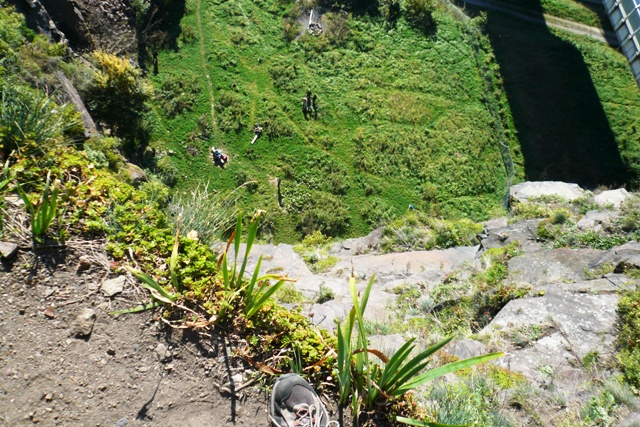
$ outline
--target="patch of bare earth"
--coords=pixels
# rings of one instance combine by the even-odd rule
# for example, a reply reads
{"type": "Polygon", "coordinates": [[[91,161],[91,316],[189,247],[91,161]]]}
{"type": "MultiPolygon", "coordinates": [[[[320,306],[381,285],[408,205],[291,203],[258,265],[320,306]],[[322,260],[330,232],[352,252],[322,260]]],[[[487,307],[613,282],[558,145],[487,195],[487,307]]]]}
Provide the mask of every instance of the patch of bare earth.
{"type": "Polygon", "coordinates": [[[168,328],[156,319],[158,312],[113,316],[108,312],[136,305],[146,295],[128,278],[122,291],[109,298],[100,288],[105,279],[115,276],[104,264],[104,252],[90,258],[89,270],[76,272],[79,257],[86,254],[84,250],[68,248],[34,252],[23,250],[12,262],[3,261],[0,269],[0,426],[209,426],[268,426],[268,388],[259,387],[255,374],[232,355],[236,351],[215,338],[168,328]],[[76,319],[83,314],[84,321],[76,319]]]}

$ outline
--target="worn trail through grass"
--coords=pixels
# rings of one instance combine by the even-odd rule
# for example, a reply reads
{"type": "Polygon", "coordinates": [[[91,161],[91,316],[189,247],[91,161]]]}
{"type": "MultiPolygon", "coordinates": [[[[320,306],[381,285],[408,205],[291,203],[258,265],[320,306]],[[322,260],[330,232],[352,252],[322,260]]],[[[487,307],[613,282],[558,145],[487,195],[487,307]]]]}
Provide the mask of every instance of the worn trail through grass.
{"type": "Polygon", "coordinates": [[[216,127],[215,112],[215,100],[214,95],[213,88],[208,67],[207,62],[204,43],[204,34],[202,26],[201,9],[201,0],[197,0],[197,9],[196,13],[198,30],[198,36],[200,48],[200,54],[204,73],[206,78],[208,89],[210,101],[211,124],[213,129],[217,128],[216,127]]]}

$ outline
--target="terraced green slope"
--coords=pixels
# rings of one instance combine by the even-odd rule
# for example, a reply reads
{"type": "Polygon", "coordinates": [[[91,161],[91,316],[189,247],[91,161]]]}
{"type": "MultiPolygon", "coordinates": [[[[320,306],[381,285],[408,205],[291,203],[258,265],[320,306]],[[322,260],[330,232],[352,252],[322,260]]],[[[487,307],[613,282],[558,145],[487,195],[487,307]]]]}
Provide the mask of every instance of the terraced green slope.
{"type": "Polygon", "coordinates": [[[181,46],[174,51],[162,51],[159,56],[159,74],[153,78],[158,93],[163,82],[176,76],[185,82],[195,78],[200,89],[195,109],[169,118],[162,111],[162,100],[156,104],[156,146],[175,151],[171,159],[185,177],[179,184],[180,191],[207,180],[217,189],[231,189],[248,180],[255,180],[258,186],[245,191],[242,204],[267,210],[266,228],[274,228],[276,241],[291,241],[316,228],[330,235],[358,235],[366,232],[379,221],[404,212],[410,204],[450,216],[466,216],[480,220],[501,209],[507,179],[498,140],[515,145],[515,139],[501,130],[509,127],[510,115],[499,87],[487,84],[495,81],[495,66],[486,41],[467,32],[468,23],[456,21],[447,10],[438,10],[433,34],[426,35],[409,27],[402,19],[393,28],[381,19],[365,15],[348,19],[348,35],[341,37],[327,30],[321,37],[303,35],[290,42],[283,37],[283,18],[292,7],[272,0],[194,1],[187,2],[187,12],[182,21],[181,46]],[[317,121],[303,116],[300,105],[307,89],[317,94],[320,111],[317,121]],[[207,151],[210,145],[221,146],[232,158],[225,171],[211,165],[207,151]],[[266,133],[254,146],[250,145],[253,123],[262,123],[266,133]],[[210,138],[199,139],[199,124],[215,123],[210,138]],[[276,179],[280,179],[282,209],[278,205],[276,179]],[[494,119],[488,106],[494,106],[494,119]]]}

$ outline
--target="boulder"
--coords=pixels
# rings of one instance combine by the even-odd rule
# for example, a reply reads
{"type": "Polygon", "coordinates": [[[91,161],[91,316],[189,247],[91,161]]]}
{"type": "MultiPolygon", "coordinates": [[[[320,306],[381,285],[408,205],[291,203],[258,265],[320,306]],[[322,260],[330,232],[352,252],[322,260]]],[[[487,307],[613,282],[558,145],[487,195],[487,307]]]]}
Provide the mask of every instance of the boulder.
{"type": "Polygon", "coordinates": [[[625,201],[629,199],[632,196],[623,188],[620,189],[604,191],[599,194],[594,196],[594,201],[599,207],[605,208],[611,206],[617,209],[619,209],[625,201]]]}
{"type": "Polygon", "coordinates": [[[14,2],[18,11],[24,13],[28,24],[31,28],[35,28],[38,33],[46,35],[51,40],[57,43],[67,44],[67,40],[65,36],[56,26],[41,1],[37,0],[30,0],[27,2],[14,2]]]}
{"type": "MultiPolygon", "coordinates": [[[[567,359],[580,364],[586,354],[593,351],[597,351],[603,355],[610,355],[614,350],[614,338],[616,331],[616,309],[619,297],[615,294],[594,295],[590,294],[577,294],[556,290],[550,290],[542,296],[533,298],[523,298],[510,301],[496,316],[482,332],[483,333],[499,330],[505,330],[515,327],[547,324],[552,321],[560,335],[545,341],[546,350],[549,360],[567,359]]],[[[549,363],[544,361],[530,361],[527,366],[536,366],[542,363],[549,363]]]]}
{"type": "Polygon", "coordinates": [[[580,188],[577,184],[566,183],[557,181],[537,181],[535,182],[524,182],[511,186],[510,191],[510,198],[512,201],[525,202],[529,199],[536,198],[543,196],[558,196],[569,201],[577,199],[584,195],[584,190],[580,188]]]}
{"type": "Polygon", "coordinates": [[[611,223],[615,219],[619,217],[619,212],[615,211],[588,211],[584,217],[580,219],[576,225],[579,229],[584,230],[592,230],[597,232],[602,230],[604,226],[611,223]]]}
{"type": "Polygon", "coordinates": [[[338,262],[331,272],[337,277],[348,277],[352,271],[361,272],[363,278],[368,278],[375,274],[381,282],[389,282],[395,280],[400,280],[407,284],[439,282],[446,276],[464,263],[474,262],[479,246],[473,247],[460,247],[441,250],[419,251],[400,253],[393,253],[378,255],[365,255],[349,257],[338,262]]]}
{"type": "Polygon", "coordinates": [[[485,232],[486,233],[488,234],[495,230],[504,228],[508,226],[508,221],[506,217],[503,217],[499,218],[486,221],[483,223],[485,232]]]}
{"type": "Polygon", "coordinates": [[[633,290],[636,286],[640,284],[640,280],[635,279],[631,279],[624,275],[614,274],[608,274],[603,277],[592,280],[580,281],[575,282],[569,281],[563,281],[539,285],[533,287],[531,293],[532,294],[554,290],[560,290],[568,293],[597,295],[614,294],[621,292],[619,291],[633,290]]]}
{"type": "Polygon", "coordinates": [[[481,241],[481,247],[484,249],[498,248],[507,246],[516,240],[521,244],[521,248],[527,253],[537,251],[545,247],[538,240],[537,231],[539,220],[528,220],[507,225],[499,228],[493,228],[487,232],[481,241]]]}
{"type": "Polygon", "coordinates": [[[148,181],[148,177],[146,173],[143,169],[136,165],[131,163],[127,163],[124,170],[128,178],[135,187],[139,186],[143,182],[148,181]]]}
{"type": "Polygon", "coordinates": [[[371,233],[364,237],[347,239],[341,242],[337,242],[333,244],[330,250],[330,253],[340,256],[353,256],[366,254],[377,249],[383,233],[383,226],[372,231],[371,233]]]}
{"type": "Polygon", "coordinates": [[[630,241],[620,246],[615,247],[608,251],[604,252],[599,256],[591,261],[588,266],[589,269],[596,269],[610,263],[615,266],[615,271],[620,272],[626,267],[640,268],[640,243],[634,241],[630,241]]]}
{"type": "Polygon", "coordinates": [[[368,347],[370,348],[379,350],[389,357],[390,357],[401,347],[405,344],[407,340],[400,334],[391,334],[389,335],[373,335],[369,336],[369,342],[368,347]]]}
{"type": "Polygon", "coordinates": [[[623,419],[619,425],[619,427],[640,427],[640,412],[631,412],[624,420],[623,419]]]}
{"type": "Polygon", "coordinates": [[[59,27],[64,29],[65,34],[69,40],[79,47],[94,50],[100,49],[109,53],[120,54],[127,52],[134,53],[137,47],[136,28],[136,13],[132,2],[125,0],[112,0],[108,1],[94,0],[40,0],[53,20],[59,27]]]}

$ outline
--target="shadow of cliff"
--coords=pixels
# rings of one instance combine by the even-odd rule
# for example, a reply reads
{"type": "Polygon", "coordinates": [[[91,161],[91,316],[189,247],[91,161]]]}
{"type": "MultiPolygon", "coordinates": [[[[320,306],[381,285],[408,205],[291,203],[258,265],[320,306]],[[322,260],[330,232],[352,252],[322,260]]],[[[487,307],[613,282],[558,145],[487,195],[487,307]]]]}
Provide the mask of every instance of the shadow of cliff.
{"type": "MultiPolygon", "coordinates": [[[[576,47],[550,32],[546,25],[523,21],[496,11],[487,10],[487,30],[504,80],[504,84],[524,158],[526,180],[555,180],[576,183],[588,189],[601,185],[614,187],[627,185],[633,181],[630,171],[623,162],[614,136],[585,62],[580,51],[576,47]]],[[[531,11],[535,17],[544,18],[539,1],[535,1],[531,11]]]]}

